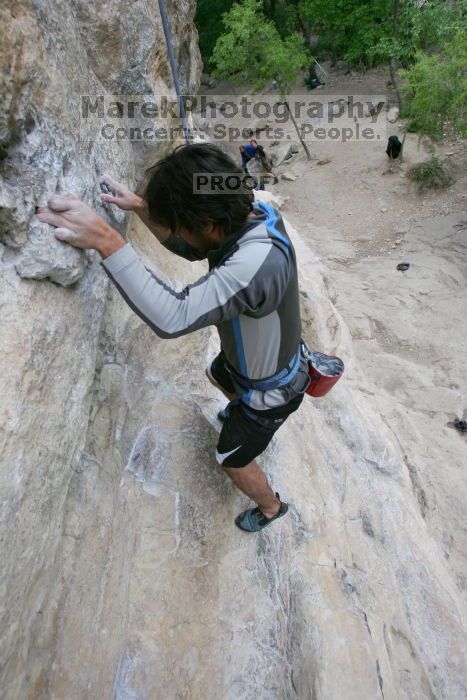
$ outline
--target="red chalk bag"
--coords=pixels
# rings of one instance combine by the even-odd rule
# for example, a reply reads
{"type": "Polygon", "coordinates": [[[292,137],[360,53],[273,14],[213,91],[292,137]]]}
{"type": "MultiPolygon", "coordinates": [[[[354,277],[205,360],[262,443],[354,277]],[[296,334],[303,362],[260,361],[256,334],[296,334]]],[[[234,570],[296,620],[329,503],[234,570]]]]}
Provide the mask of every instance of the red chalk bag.
{"type": "Polygon", "coordinates": [[[307,394],[314,397],[321,397],[326,395],[340,379],[344,372],[344,363],[339,357],[327,355],[320,352],[309,350],[305,345],[304,352],[308,360],[309,376],[310,382],[306,390],[307,394]]]}

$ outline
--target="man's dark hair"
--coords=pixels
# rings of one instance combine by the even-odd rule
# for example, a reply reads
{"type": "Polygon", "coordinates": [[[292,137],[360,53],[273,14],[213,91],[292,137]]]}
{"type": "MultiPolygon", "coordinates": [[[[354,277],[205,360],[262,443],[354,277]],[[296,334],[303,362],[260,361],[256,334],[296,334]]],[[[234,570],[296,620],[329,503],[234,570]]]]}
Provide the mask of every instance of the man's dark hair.
{"type": "Polygon", "coordinates": [[[191,144],[178,147],[169,155],[155,164],[146,171],[147,180],[143,196],[147,203],[150,217],[154,222],[166,227],[176,234],[182,226],[198,236],[209,222],[220,227],[226,237],[231,236],[243,226],[252,208],[253,194],[245,188],[241,191],[221,195],[214,193],[193,193],[194,173],[219,174],[234,174],[244,178],[244,172],[222,151],[217,146],[210,144],[191,144]]]}

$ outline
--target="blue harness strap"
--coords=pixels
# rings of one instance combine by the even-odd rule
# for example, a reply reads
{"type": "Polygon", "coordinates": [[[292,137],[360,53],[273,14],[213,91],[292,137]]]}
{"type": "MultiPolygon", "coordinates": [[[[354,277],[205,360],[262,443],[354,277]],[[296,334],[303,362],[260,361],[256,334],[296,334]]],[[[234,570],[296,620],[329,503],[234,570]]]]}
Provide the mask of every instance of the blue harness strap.
{"type": "MultiPolygon", "coordinates": [[[[239,375],[226,361],[226,367],[237,384],[248,392],[242,399],[243,403],[248,403],[248,399],[252,391],[266,392],[285,386],[291,382],[300,368],[301,352],[300,344],[298,350],[283,370],[268,378],[253,380],[243,374],[239,375]]],[[[278,228],[281,224],[281,217],[270,204],[262,201],[256,201],[256,205],[266,216],[264,223],[271,239],[275,245],[288,255],[290,254],[291,246],[290,240],[278,228]]],[[[237,345],[241,372],[246,374],[247,370],[241,339],[240,327],[237,319],[232,319],[233,330],[237,345]]]]}
{"type": "Polygon", "coordinates": [[[237,374],[234,369],[226,364],[228,370],[237,384],[243,388],[249,390],[264,391],[268,391],[282,387],[290,383],[297,373],[300,366],[301,352],[300,347],[297,352],[287,366],[278,373],[268,378],[257,380],[252,380],[237,374]]]}
{"type": "Polygon", "coordinates": [[[260,200],[256,202],[257,207],[263,211],[266,215],[265,225],[273,240],[279,241],[283,244],[288,254],[290,251],[290,241],[278,230],[277,225],[279,221],[279,217],[277,213],[274,209],[271,204],[260,200]]]}

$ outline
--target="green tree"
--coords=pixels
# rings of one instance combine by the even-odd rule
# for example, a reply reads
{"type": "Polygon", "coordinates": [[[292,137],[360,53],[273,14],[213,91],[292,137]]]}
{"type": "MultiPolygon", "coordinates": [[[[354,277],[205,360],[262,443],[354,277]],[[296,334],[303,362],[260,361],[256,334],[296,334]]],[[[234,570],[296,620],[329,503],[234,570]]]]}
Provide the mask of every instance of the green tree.
{"type": "Polygon", "coordinates": [[[465,138],[467,133],[467,31],[459,30],[451,37],[445,40],[437,53],[417,52],[415,64],[400,73],[404,81],[402,89],[407,100],[403,115],[409,119],[411,128],[436,140],[441,138],[446,123],[465,138]]]}
{"type": "Polygon", "coordinates": [[[323,0],[301,0],[301,12],[315,32],[319,37],[317,52],[324,56],[329,55],[335,60],[341,58],[352,64],[371,65],[371,60],[370,52],[382,37],[387,37],[391,36],[392,0],[373,0],[369,2],[361,0],[333,0],[333,2],[323,2],[323,0]]]}
{"type": "MultiPolygon", "coordinates": [[[[442,45],[449,52],[448,41],[462,27],[467,9],[467,1],[447,2],[443,0],[426,0],[422,4],[417,0],[375,0],[371,3],[360,0],[336,0],[331,4],[316,0],[302,0],[302,12],[310,22],[314,19],[316,31],[321,34],[321,51],[326,52],[326,47],[330,48],[334,58],[341,57],[349,63],[366,66],[387,65],[397,94],[399,106],[402,110],[402,95],[397,82],[397,71],[400,66],[407,68],[416,61],[416,69],[410,75],[410,90],[404,94],[418,95],[412,105],[415,110],[417,101],[422,100],[436,102],[438,96],[426,94],[425,83],[431,70],[435,73],[435,61],[441,61],[442,69],[439,75],[431,78],[439,95],[448,93],[453,82],[452,72],[448,66],[455,72],[454,65],[457,61],[452,57],[446,62],[437,54],[437,59],[430,59],[429,54],[442,45]],[[416,88],[416,80],[421,80],[420,89],[416,88]],[[427,52],[426,56],[421,55],[420,50],[427,52]],[[446,73],[450,76],[445,83],[446,73]]],[[[439,127],[439,121],[432,126],[436,131],[439,127]]],[[[460,49],[458,38],[454,44],[460,49]]],[[[420,120],[414,119],[414,123],[422,124],[420,120]]]]}
{"type": "Polygon", "coordinates": [[[340,58],[352,65],[368,66],[385,65],[395,61],[407,67],[414,59],[417,50],[431,50],[438,46],[461,23],[467,7],[467,0],[459,0],[453,3],[442,0],[426,0],[422,3],[416,0],[335,0],[331,3],[320,0],[301,0],[300,12],[308,21],[320,38],[317,49],[318,55],[330,55],[335,59],[340,58]]]}
{"type": "Polygon", "coordinates": [[[230,11],[224,15],[225,33],[218,38],[213,54],[212,61],[215,66],[214,74],[217,78],[230,80],[235,84],[249,83],[256,90],[260,90],[273,80],[277,82],[280,92],[308,159],[312,158],[300,134],[299,129],[290,111],[286,96],[296,81],[301,69],[309,65],[310,56],[305,46],[305,38],[296,32],[282,39],[273,21],[266,18],[263,12],[263,3],[259,0],[244,0],[234,4],[230,11]]]}
{"type": "Polygon", "coordinates": [[[264,4],[265,15],[273,21],[279,33],[283,38],[294,32],[301,30],[300,4],[300,0],[293,0],[285,2],[269,2],[266,0],[264,4]]]}
{"type": "MultiPolygon", "coordinates": [[[[456,130],[465,135],[466,67],[466,34],[467,0],[332,0],[291,0],[287,2],[279,0],[243,0],[233,3],[222,17],[222,28],[217,27],[212,59],[217,77],[251,85],[258,90],[273,79],[277,80],[283,97],[287,94],[302,69],[310,65],[312,58],[306,46],[311,32],[320,37],[314,55],[343,59],[351,65],[368,67],[380,65],[387,65],[397,92],[400,105],[410,119],[413,127],[435,138],[442,134],[444,122],[449,121],[456,130]],[[403,67],[404,88],[400,92],[397,81],[397,71],[403,67]],[[405,106],[401,104],[402,95],[408,102],[405,106]]],[[[212,5],[221,4],[224,0],[214,0],[212,5]]],[[[207,5],[208,0],[200,0],[199,5],[207,5]]]]}
{"type": "Polygon", "coordinates": [[[215,67],[214,74],[220,79],[228,79],[236,84],[247,83],[259,90],[272,80],[276,80],[284,96],[296,81],[299,71],[307,65],[310,59],[303,36],[297,33],[293,33],[284,38],[281,37],[273,21],[266,18],[263,12],[263,3],[259,0],[244,0],[234,4],[228,13],[223,16],[224,32],[218,39],[213,52],[212,61],[215,67]]]}
{"type": "Polygon", "coordinates": [[[198,30],[200,50],[206,71],[212,67],[210,63],[212,55],[217,39],[222,33],[224,28],[223,21],[223,13],[227,12],[232,6],[235,0],[198,0],[195,21],[198,30]]]}

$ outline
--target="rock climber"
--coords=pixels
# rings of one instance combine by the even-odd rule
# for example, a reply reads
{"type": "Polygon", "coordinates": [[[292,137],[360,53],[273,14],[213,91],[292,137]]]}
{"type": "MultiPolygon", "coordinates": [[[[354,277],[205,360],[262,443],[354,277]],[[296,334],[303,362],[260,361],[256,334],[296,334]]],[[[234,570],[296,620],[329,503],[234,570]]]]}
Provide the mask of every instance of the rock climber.
{"type": "Polygon", "coordinates": [[[266,153],[263,146],[253,140],[249,143],[253,143],[256,150],[254,156],[248,160],[245,170],[249,174],[255,179],[255,190],[265,190],[265,182],[272,180],[273,183],[277,182],[277,178],[272,175],[272,167],[271,162],[266,153]],[[267,175],[271,175],[272,177],[268,179],[267,175]]]}
{"type": "Polygon", "coordinates": [[[242,170],[247,173],[246,166],[249,159],[246,154],[245,151],[245,146],[240,144],[239,148],[241,159],[242,166],[242,170]]]}
{"type": "Polygon", "coordinates": [[[176,292],[145,266],[132,246],[97,213],[71,193],[51,196],[46,205],[37,209],[40,221],[56,226],[55,237],[78,248],[98,250],[102,258],[101,265],[128,304],[160,338],[175,338],[213,324],[218,328],[222,349],[206,371],[211,382],[227,396],[229,403],[219,414],[222,425],[216,452],[217,461],[239,489],[257,503],[256,507],[245,510],[234,520],[238,527],[249,532],[259,531],[286,513],[289,507],[272,488],[255,459],[263,452],[277,430],[300,405],[308,382],[308,363],[301,350],[301,325],[295,252],[280,215],[270,204],[255,200],[248,189],[221,196],[214,192],[194,193],[193,173],[225,174],[242,172],[225,153],[213,144],[191,144],[180,147],[149,169],[143,196],[138,196],[108,175],[101,180],[111,194],[101,194],[102,201],[136,213],[166,249],[191,261],[207,259],[210,271],[181,292],[176,292]]]}
{"type": "Polygon", "coordinates": [[[242,167],[245,172],[248,172],[246,167],[248,162],[256,156],[257,150],[257,143],[255,139],[251,139],[249,143],[240,146],[239,148],[241,156],[242,162],[242,167]]]}

